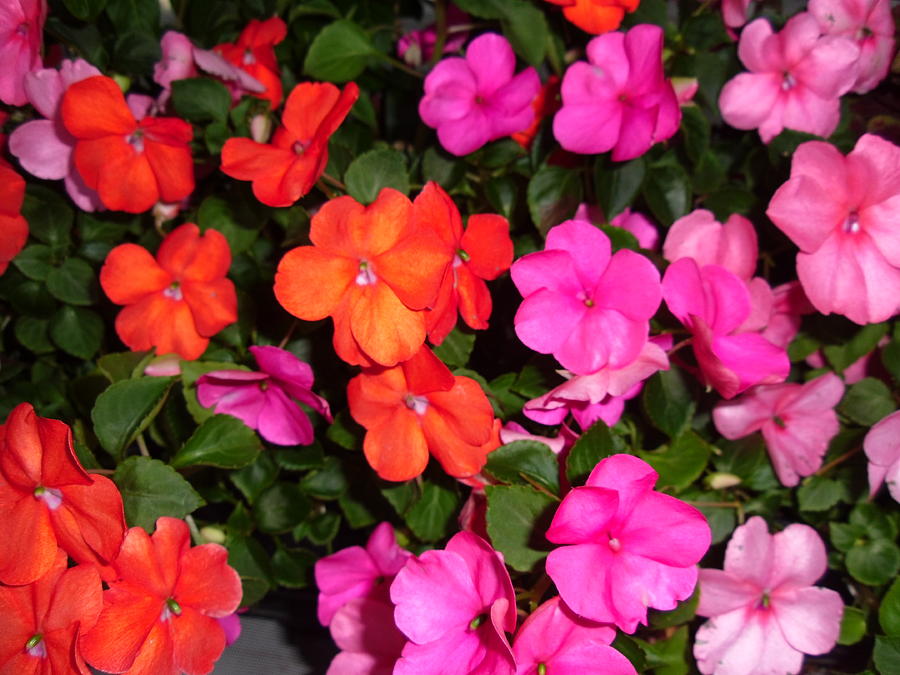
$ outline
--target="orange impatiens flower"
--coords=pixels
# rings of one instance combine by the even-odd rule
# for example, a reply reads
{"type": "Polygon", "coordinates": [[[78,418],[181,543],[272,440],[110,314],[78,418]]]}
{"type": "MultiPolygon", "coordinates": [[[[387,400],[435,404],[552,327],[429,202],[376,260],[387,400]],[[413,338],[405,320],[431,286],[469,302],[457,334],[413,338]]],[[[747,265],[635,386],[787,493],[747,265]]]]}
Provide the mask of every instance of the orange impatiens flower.
{"type": "Polygon", "coordinates": [[[151,538],[143,528],[129,528],[113,566],[118,574],[103,594],[103,608],[95,626],[83,635],[79,642],[83,657],[93,667],[108,672],[135,675],[197,675],[211,672],[226,643],[224,630],[216,619],[232,614],[237,608],[243,595],[239,574],[227,564],[228,550],[217,544],[205,544],[191,548],[188,526],[176,518],[160,517],[151,538]]]}
{"type": "Polygon", "coordinates": [[[563,7],[563,14],[571,22],[586,32],[596,35],[615,30],[620,26],[626,12],[634,12],[640,4],[640,0],[546,0],[549,2],[563,7]]]}
{"type": "Polygon", "coordinates": [[[232,138],[227,140],[222,150],[222,171],[233,178],[251,181],[254,194],[262,203],[276,207],[290,206],[311,190],[324,171],[328,161],[328,139],[344,120],[358,97],[359,91],[355,83],[350,82],[342,91],[330,83],[304,83],[295,87],[288,98],[282,117],[282,124],[276,131],[270,144],[262,144],[247,138],[232,138]]]}
{"type": "Polygon", "coordinates": [[[188,145],[194,136],[191,124],[177,118],[145,117],[138,122],[126,103],[121,88],[111,79],[104,76],[93,76],[69,86],[62,100],[61,113],[66,128],[77,140],[74,152],[75,166],[87,186],[97,191],[102,202],[109,209],[137,213],[146,211],[159,201],[170,203],[179,202],[194,190],[193,162],[188,145]]]}
{"type": "Polygon", "coordinates": [[[0,537],[0,583],[14,585],[32,583],[47,573],[53,565],[60,547],[76,561],[106,565],[116,556],[125,527],[122,499],[114,483],[105,477],[86,473],[74,453],[71,430],[61,421],[38,417],[30,404],[22,403],[11,412],[5,424],[0,427],[0,521],[7,530],[6,536],[0,537]]]}
{"type": "Polygon", "coordinates": [[[280,74],[273,46],[283,41],[287,33],[287,27],[284,21],[276,16],[265,21],[251,20],[241,33],[236,43],[225,43],[216,46],[212,49],[232,64],[242,69],[266,87],[262,93],[252,95],[269,101],[273,110],[281,104],[283,93],[280,74]]]}
{"type": "Polygon", "coordinates": [[[201,235],[197,225],[189,223],[176,228],[163,240],[155,259],[146,249],[135,244],[122,244],[110,251],[100,272],[100,284],[112,302],[126,306],[116,318],[115,327],[120,338],[130,349],[138,351],[156,347],[157,354],[175,353],[188,360],[196,359],[206,350],[210,337],[237,320],[237,300],[234,284],[225,277],[231,263],[231,254],[227,239],[218,231],[210,229],[201,235]]]}
{"type": "Polygon", "coordinates": [[[7,675],[42,675],[67,674],[90,675],[90,671],[77,648],[78,637],[95,625],[102,606],[102,593],[101,580],[96,567],[92,565],[80,565],[67,569],[67,557],[63,551],[57,550],[52,565],[46,573],[32,584],[13,587],[0,587],[0,673],[7,675]]]}
{"type": "Polygon", "coordinates": [[[395,367],[366,369],[348,384],[348,401],[351,414],[356,421],[367,429],[364,444],[365,457],[381,478],[394,481],[405,481],[420,475],[425,468],[430,453],[434,455],[448,474],[455,477],[465,477],[478,473],[485,463],[487,454],[501,445],[490,402],[476,381],[464,376],[455,376],[424,345],[412,358],[395,367]]]}
{"type": "Polygon", "coordinates": [[[445,273],[435,304],[426,315],[426,326],[430,342],[439,345],[456,324],[457,309],[468,326],[474,329],[486,329],[492,308],[492,301],[485,280],[493,280],[510,267],[513,257],[513,245],[509,235],[509,223],[504,217],[493,214],[470,215],[464,232],[459,211],[449,195],[435,182],[429,182],[414,201],[413,220],[417,227],[430,228],[438,235],[452,261],[445,273]]]}
{"type": "Polygon", "coordinates": [[[367,208],[348,196],[330,200],[312,217],[310,235],[313,245],[298,247],[288,252],[280,262],[275,280],[275,295],[282,306],[296,317],[310,321],[332,317],[335,325],[334,346],[338,356],[352,365],[374,365],[392,366],[411,357],[424,342],[426,334],[425,308],[434,303],[443,277],[452,255],[430,228],[418,226],[412,217],[413,205],[404,194],[385,187],[367,208]]]}

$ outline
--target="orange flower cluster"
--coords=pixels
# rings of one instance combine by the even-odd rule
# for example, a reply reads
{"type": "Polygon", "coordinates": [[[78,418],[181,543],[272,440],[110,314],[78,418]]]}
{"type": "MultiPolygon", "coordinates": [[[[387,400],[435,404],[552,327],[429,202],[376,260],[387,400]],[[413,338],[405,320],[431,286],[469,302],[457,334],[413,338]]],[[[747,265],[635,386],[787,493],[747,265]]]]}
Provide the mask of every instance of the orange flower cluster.
{"type": "Polygon", "coordinates": [[[634,12],[640,4],[640,0],[547,0],[547,2],[563,7],[563,14],[570,22],[587,32],[596,35],[616,30],[620,25],[626,12],[634,12]]]}

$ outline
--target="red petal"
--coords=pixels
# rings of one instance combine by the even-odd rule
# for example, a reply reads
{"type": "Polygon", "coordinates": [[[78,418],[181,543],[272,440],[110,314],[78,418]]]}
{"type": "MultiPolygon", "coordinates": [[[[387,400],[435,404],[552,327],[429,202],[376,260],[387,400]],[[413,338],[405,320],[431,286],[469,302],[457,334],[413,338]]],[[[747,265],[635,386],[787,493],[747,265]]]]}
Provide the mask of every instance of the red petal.
{"type": "Polygon", "coordinates": [[[189,123],[178,118],[164,117],[144,117],[138,126],[145,135],[145,148],[148,141],[154,144],[161,144],[174,147],[181,147],[186,149],[193,139],[193,128],[189,123]]]}
{"type": "Polygon", "coordinates": [[[30,584],[45,574],[53,564],[58,552],[57,540],[51,525],[47,507],[43,502],[28,494],[16,493],[0,479],[0,520],[10,532],[15,532],[15,538],[9,536],[0,538],[0,583],[12,585],[30,584]]]}
{"type": "Polygon", "coordinates": [[[411,309],[420,310],[432,305],[435,301],[447,268],[451,263],[453,255],[452,250],[442,245],[437,236],[431,231],[423,230],[404,238],[374,261],[375,273],[388,284],[402,302],[411,309]]]}
{"type": "Polygon", "coordinates": [[[350,307],[350,327],[353,336],[362,351],[376,363],[386,366],[392,366],[413,356],[425,341],[425,322],[423,313],[410,310],[400,300],[390,287],[383,283],[377,282],[360,288],[354,302],[350,307]]]}
{"type": "Polygon", "coordinates": [[[404,194],[390,188],[384,188],[373,203],[366,208],[348,196],[329,200],[312,219],[310,237],[313,244],[333,253],[351,258],[371,260],[394,247],[399,241],[408,235],[412,226],[411,220],[412,204],[404,194]]]}
{"type": "Polygon", "coordinates": [[[8,215],[19,215],[23,203],[25,190],[25,180],[0,158],[0,213],[8,215]]]}
{"type": "Polygon", "coordinates": [[[87,486],[69,486],[61,489],[64,504],[50,514],[60,547],[79,563],[109,564],[117,557],[125,531],[125,520],[121,495],[115,484],[104,476],[93,475],[94,484],[87,486]]]}
{"type": "Polygon", "coordinates": [[[456,382],[453,388],[446,392],[436,392],[429,394],[430,407],[428,412],[437,411],[454,434],[471,445],[481,445],[489,439],[493,423],[493,410],[486,396],[477,382],[465,376],[455,376],[456,382]]]}
{"type": "Polygon", "coordinates": [[[488,322],[492,309],[492,300],[485,281],[471,273],[465,265],[456,269],[459,309],[460,313],[467,325],[474,329],[480,330],[488,328],[488,322]]]}
{"type": "Polygon", "coordinates": [[[317,83],[307,82],[296,85],[287,99],[282,117],[282,123],[294,138],[308,144],[313,138],[322,121],[335,105],[340,96],[340,90],[334,85],[330,83],[317,83]]]}
{"type": "Polygon", "coordinates": [[[257,143],[249,139],[241,138],[228,139],[222,149],[222,171],[233,178],[253,181],[253,193],[264,204],[276,207],[291,206],[297,198],[286,194],[283,188],[284,177],[295,161],[296,153],[288,150],[257,143]]]}
{"type": "Polygon", "coordinates": [[[456,268],[449,266],[446,271],[437,296],[431,308],[425,311],[426,327],[429,339],[433,345],[439,345],[453,329],[457,322],[457,315],[458,299],[455,287],[456,268]]]}
{"type": "Polygon", "coordinates": [[[428,444],[428,448],[448,474],[455,477],[464,477],[473,475],[479,472],[486,462],[487,453],[494,448],[486,448],[482,446],[469,444],[457,435],[443,415],[432,407],[425,414],[422,426],[424,434],[428,444]]]}
{"type": "Polygon", "coordinates": [[[157,254],[157,259],[161,267],[170,273],[177,280],[204,282],[218,280],[226,275],[231,264],[231,252],[226,238],[218,230],[208,229],[201,235],[198,226],[192,223],[186,223],[173,230],[164,240],[157,254]]]}
{"type": "Polygon", "coordinates": [[[155,177],[161,200],[168,203],[174,203],[180,201],[192,193],[194,189],[194,171],[193,162],[189,148],[185,145],[172,145],[150,141],[149,136],[144,143],[144,155],[155,177]]]}
{"type": "Polygon", "coordinates": [[[110,166],[120,166],[132,160],[136,154],[133,148],[125,140],[123,136],[104,136],[96,139],[79,141],[75,146],[74,157],[75,165],[85,184],[93,190],[97,190],[103,172],[110,166]]]}
{"type": "Polygon", "coordinates": [[[461,241],[461,246],[471,259],[465,265],[477,276],[486,280],[494,279],[510,267],[513,257],[513,246],[509,233],[509,224],[505,217],[493,214],[477,214],[469,217],[466,230],[461,241]]]}
{"type": "MultiPolygon", "coordinates": [[[[146,153],[132,153],[131,157],[120,155],[120,160],[109,163],[101,169],[97,190],[101,200],[107,208],[132,213],[141,213],[150,209],[160,199],[157,180],[148,160],[146,153]]],[[[78,150],[76,147],[76,163],[78,150]]]]}
{"type": "Polygon", "coordinates": [[[404,405],[403,399],[408,391],[406,380],[401,368],[395,367],[386,369],[377,368],[370,372],[366,371],[355,377],[349,382],[347,391],[348,403],[351,415],[358,423],[368,429],[381,426],[387,422],[397,408],[404,405]]]}
{"type": "Polygon", "coordinates": [[[233,282],[226,278],[208,282],[184,282],[181,287],[185,301],[191,309],[195,326],[200,336],[211,337],[227,326],[237,321],[237,301],[235,288],[233,282]]]}
{"type": "Polygon", "coordinates": [[[173,594],[179,571],[181,558],[191,549],[190,533],[187,524],[182,520],[170,517],[160,517],[157,521],[152,540],[155,553],[159,561],[160,568],[164,577],[169,597],[173,594]]]}
{"type": "Polygon", "coordinates": [[[149,294],[163,290],[173,282],[173,277],[161,268],[147,250],[135,244],[128,243],[117,246],[110,251],[100,272],[100,284],[106,294],[112,302],[121,305],[133,304],[149,294]]]}
{"type": "Polygon", "coordinates": [[[253,48],[267,45],[272,46],[279,43],[284,40],[287,34],[287,27],[284,21],[278,17],[273,17],[267,20],[263,21],[252,19],[241,33],[236,44],[241,47],[247,48],[248,47],[253,48]]]}
{"type": "Polygon", "coordinates": [[[133,115],[127,105],[121,89],[112,79],[104,76],[94,76],[70,85],[63,98],[61,109],[62,119],[69,132],[78,139],[98,139],[105,136],[126,136],[136,130],[137,124],[133,115]]]}
{"type": "Polygon", "coordinates": [[[54,631],[69,628],[75,623],[80,623],[80,629],[82,633],[87,631],[96,623],[103,605],[101,580],[97,570],[93,565],[79,565],[65,570],[65,558],[63,554],[62,561],[62,573],[55,582],[49,611],[44,615],[41,627],[44,631],[54,631]]]}
{"type": "Polygon", "coordinates": [[[184,672],[192,675],[212,672],[215,662],[221,655],[225,647],[225,632],[216,620],[184,606],[181,615],[170,619],[172,635],[174,663],[178,672],[184,672]]]}
{"type": "Polygon", "coordinates": [[[196,359],[205,351],[210,340],[198,334],[195,326],[192,312],[186,302],[169,298],[160,293],[149,295],[137,303],[125,307],[116,318],[116,331],[122,341],[132,350],[141,351],[155,347],[158,354],[176,353],[188,360],[196,359]]]}
{"type": "Polygon", "coordinates": [[[453,375],[444,363],[434,355],[432,351],[423,345],[411,358],[401,364],[402,369],[406,380],[409,392],[418,395],[428,394],[434,392],[451,390],[455,384],[455,379],[453,375]]]}
{"type": "Polygon", "coordinates": [[[403,481],[411,479],[421,474],[428,462],[428,448],[416,414],[404,406],[396,408],[386,423],[368,431],[364,440],[364,451],[368,462],[382,479],[394,481],[403,481]]]}
{"type": "Polygon", "coordinates": [[[173,593],[174,597],[182,607],[189,607],[215,618],[221,618],[235,612],[241,603],[242,587],[239,575],[228,563],[228,550],[216,544],[206,544],[188,549],[181,557],[179,563],[180,571],[173,593]]]}
{"type": "Polygon", "coordinates": [[[454,202],[438,183],[429,181],[414,201],[413,214],[413,221],[416,227],[420,229],[430,228],[450,250],[454,251],[458,248],[463,232],[461,216],[454,202]]]}
{"type": "Polygon", "coordinates": [[[11,216],[0,213],[0,274],[4,273],[9,263],[22,249],[26,243],[29,231],[27,221],[20,215],[11,216]]]}

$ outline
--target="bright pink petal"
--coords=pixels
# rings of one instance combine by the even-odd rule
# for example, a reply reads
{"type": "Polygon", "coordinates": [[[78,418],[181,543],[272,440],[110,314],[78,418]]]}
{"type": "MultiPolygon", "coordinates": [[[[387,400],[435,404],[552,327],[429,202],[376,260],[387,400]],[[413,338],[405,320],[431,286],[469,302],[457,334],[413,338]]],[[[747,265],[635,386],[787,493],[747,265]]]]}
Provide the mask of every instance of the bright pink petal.
{"type": "Polygon", "coordinates": [[[629,516],[629,523],[618,533],[622,548],[632,554],[674,567],[687,567],[697,564],[710,546],[711,534],[705,516],[694,507],[668,495],[651,491],[638,501],[629,516]]]}
{"type": "Polygon", "coordinates": [[[485,33],[476,38],[467,46],[465,58],[476,80],[478,94],[486,99],[512,79],[515,67],[515,56],[508,40],[499,34],[493,33],[485,33]]]}
{"type": "Polygon", "coordinates": [[[607,529],[610,521],[615,517],[618,506],[618,493],[611,489],[585,486],[575,488],[568,493],[558,508],[545,535],[549,541],[558,544],[577,544],[598,540],[607,529]]]}
{"type": "MultiPolygon", "coordinates": [[[[763,72],[759,73],[741,73],[727,82],[722,89],[718,101],[721,114],[726,123],[738,129],[748,130],[760,128],[777,112],[775,104],[782,95],[781,85],[782,75],[774,73],[763,72]]],[[[782,126],[780,119],[776,122],[778,127],[782,126]]]]}
{"type": "Polygon", "coordinates": [[[259,412],[258,421],[260,435],[268,441],[277,445],[309,445],[313,439],[313,432],[312,425],[306,414],[297,403],[290,399],[278,385],[272,384],[265,393],[265,403],[259,412]]]}

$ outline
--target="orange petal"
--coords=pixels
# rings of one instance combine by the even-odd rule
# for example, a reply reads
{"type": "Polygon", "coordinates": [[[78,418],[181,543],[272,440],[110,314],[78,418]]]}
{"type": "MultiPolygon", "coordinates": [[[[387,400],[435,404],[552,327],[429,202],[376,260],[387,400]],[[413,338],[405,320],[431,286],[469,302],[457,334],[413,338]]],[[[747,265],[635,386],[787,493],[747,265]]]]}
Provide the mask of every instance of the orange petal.
{"type": "Polygon", "coordinates": [[[439,345],[453,329],[457,322],[457,311],[458,303],[457,292],[455,288],[456,268],[449,266],[446,271],[437,296],[431,308],[425,311],[426,323],[426,328],[430,342],[434,345],[439,345]]]}
{"type": "Polygon", "coordinates": [[[461,247],[469,257],[466,266],[477,276],[486,280],[493,280],[509,268],[513,259],[513,244],[509,234],[509,223],[503,216],[492,214],[476,214],[468,219],[467,228],[461,240],[461,247]]]}
{"type": "Polygon", "coordinates": [[[110,165],[117,168],[133,159],[136,154],[133,148],[120,136],[104,136],[96,139],[80,141],[75,145],[74,160],[76,168],[87,186],[92,189],[97,190],[103,173],[110,165]]]}
{"type": "Polygon", "coordinates": [[[119,552],[125,532],[125,519],[121,494],[115,484],[104,476],[94,475],[92,484],[87,486],[74,485],[62,488],[63,504],[50,515],[58,538],[59,546],[79,563],[93,562],[102,565],[111,564],[119,552]]]}
{"type": "Polygon", "coordinates": [[[144,144],[144,154],[155,177],[161,200],[168,203],[177,203],[192,193],[194,189],[194,167],[190,151],[187,145],[180,146],[154,142],[146,138],[144,144]]]}
{"type": "Polygon", "coordinates": [[[363,446],[366,459],[379,476],[385,480],[398,481],[409,480],[421,474],[428,462],[428,448],[417,415],[411,410],[403,406],[396,408],[386,423],[368,431],[365,437],[363,446]]]}
{"type": "Polygon", "coordinates": [[[0,538],[0,583],[12,585],[30,584],[45,574],[50,568],[56,558],[58,549],[56,538],[51,525],[47,507],[42,500],[35,499],[32,494],[23,494],[13,490],[0,476],[0,519],[7,531],[16,535],[0,538]]]}
{"type": "Polygon", "coordinates": [[[438,183],[430,180],[413,202],[413,222],[416,229],[431,228],[447,247],[455,252],[463,233],[462,222],[459,211],[454,202],[438,183]]]}
{"type": "Polygon", "coordinates": [[[425,341],[425,322],[423,313],[410,310],[400,301],[395,293],[384,283],[377,282],[363,287],[350,308],[350,327],[354,338],[363,352],[376,363],[386,366],[392,366],[413,356],[425,341]]]}
{"type": "Polygon", "coordinates": [[[116,304],[123,305],[136,302],[148,294],[163,290],[173,282],[173,277],[161,268],[147,250],[135,244],[128,243],[117,246],[110,251],[100,272],[100,284],[109,299],[116,304]]]}
{"type": "Polygon", "coordinates": [[[139,124],[140,130],[145,134],[145,138],[153,143],[177,147],[187,147],[193,139],[193,128],[190,123],[178,118],[166,117],[144,117],[139,124]]]}
{"type": "Polygon", "coordinates": [[[188,549],[179,558],[179,575],[172,595],[182,607],[188,607],[201,611],[208,616],[218,618],[231,614],[239,607],[242,595],[242,587],[239,575],[228,563],[228,550],[216,544],[206,544],[188,549]]]}
{"type": "Polygon", "coordinates": [[[137,303],[125,307],[117,316],[115,324],[117,333],[122,341],[132,350],[141,351],[155,347],[158,355],[174,353],[187,360],[193,360],[199,357],[207,348],[209,340],[198,333],[195,326],[192,312],[186,302],[172,299],[165,296],[160,292],[146,296],[137,303]]]}
{"type": "Polygon", "coordinates": [[[358,263],[350,258],[338,256],[313,246],[303,246],[292,249],[284,256],[278,266],[275,278],[274,291],[278,302],[289,312],[296,317],[309,321],[321,320],[333,313],[358,273],[358,263]]]}
{"type": "Polygon", "coordinates": [[[349,257],[370,260],[390,249],[409,233],[412,226],[411,221],[412,204],[406,196],[392,188],[383,188],[374,202],[366,208],[348,196],[328,201],[312,219],[310,237],[313,243],[327,250],[338,251],[349,257]]]}
{"type": "Polygon", "coordinates": [[[292,203],[309,193],[323,173],[327,164],[328,159],[327,148],[321,149],[311,147],[302,154],[296,156],[282,179],[281,189],[284,195],[290,199],[292,203]]]}
{"type": "Polygon", "coordinates": [[[463,376],[455,376],[456,383],[450,391],[429,393],[430,410],[437,411],[454,434],[471,445],[480,445],[488,441],[493,423],[493,410],[486,396],[478,383],[470,378],[463,376]]]}
{"type": "Polygon", "coordinates": [[[69,86],[63,97],[61,108],[62,119],[69,132],[78,139],[97,139],[109,135],[125,136],[132,133],[137,127],[137,123],[126,103],[121,89],[112,79],[104,76],[94,76],[75,83],[69,86]]]}
{"type": "Polygon", "coordinates": [[[369,368],[379,365],[362,351],[351,330],[351,313],[349,308],[353,306],[356,295],[355,291],[350,293],[339,303],[332,316],[334,324],[333,346],[337,355],[348,364],[369,368]]]}
{"type": "Polygon", "coordinates": [[[264,21],[255,19],[251,20],[241,33],[237,41],[237,45],[244,47],[258,47],[266,45],[274,45],[283,41],[287,34],[287,27],[284,21],[278,17],[273,17],[264,21]]]}
{"type": "Polygon", "coordinates": [[[181,615],[170,619],[172,636],[174,663],[178,672],[193,673],[210,673],[224,650],[226,643],[224,630],[215,619],[204,615],[188,607],[183,607],[181,615]]]}
{"type": "Polygon", "coordinates": [[[619,27],[626,11],[620,7],[599,5],[589,0],[578,0],[575,6],[563,8],[564,16],[571,22],[586,32],[596,35],[615,30],[619,27]]]}
{"type": "Polygon", "coordinates": [[[404,361],[401,365],[407,384],[408,391],[417,395],[429,394],[433,392],[451,390],[455,383],[455,378],[445,364],[427,347],[423,345],[410,359],[404,361]]]}
{"type": "Polygon", "coordinates": [[[418,310],[431,306],[435,301],[445,273],[453,258],[453,251],[444,246],[433,232],[428,230],[421,230],[402,239],[392,248],[376,258],[373,262],[376,275],[389,285],[403,303],[410,308],[418,310]]]}
{"type": "Polygon", "coordinates": [[[292,151],[258,143],[246,138],[234,138],[227,140],[222,150],[222,171],[228,175],[239,180],[252,180],[254,195],[264,204],[276,207],[290,206],[297,200],[284,192],[283,185],[284,178],[297,156],[292,151]]]}
{"type": "Polygon", "coordinates": [[[398,407],[404,405],[403,398],[409,390],[402,369],[398,367],[384,369],[376,368],[360,373],[348,383],[347,396],[351,415],[359,424],[368,429],[374,428],[386,423],[398,407]]]}
{"type": "Polygon", "coordinates": [[[133,213],[141,213],[150,209],[160,198],[156,177],[145,153],[136,153],[123,161],[110,163],[101,170],[97,191],[106,208],[133,213]]]}
{"type": "Polygon", "coordinates": [[[492,300],[485,281],[472,274],[464,265],[457,270],[457,283],[459,310],[461,315],[468,326],[477,330],[487,329],[492,307],[492,300]]]}
{"type": "Polygon", "coordinates": [[[331,83],[321,83],[305,82],[294,87],[287,99],[282,117],[282,123],[295,139],[308,143],[313,139],[320,124],[337,102],[340,96],[340,89],[331,83]]]}
{"type": "Polygon", "coordinates": [[[157,254],[159,265],[177,280],[204,282],[218,280],[226,275],[231,264],[231,252],[226,238],[218,230],[208,229],[201,235],[199,227],[192,223],[186,223],[173,230],[163,241],[157,254]]]}
{"type": "Polygon", "coordinates": [[[283,90],[280,76],[273,50],[264,48],[253,50],[253,56],[257,59],[256,63],[247,65],[242,62],[237,65],[244,70],[252,77],[262,84],[265,88],[262,92],[249,94],[255,97],[269,101],[271,110],[276,110],[283,100],[283,90]]]}
{"type": "Polygon", "coordinates": [[[486,462],[487,450],[481,446],[469,444],[455,434],[454,430],[441,413],[430,407],[426,412],[423,420],[422,427],[430,451],[440,463],[448,474],[455,477],[465,477],[473,475],[480,471],[486,462]]]}
{"type": "Polygon", "coordinates": [[[173,593],[180,571],[180,561],[191,548],[191,542],[189,530],[187,525],[182,519],[164,516],[157,519],[155,531],[151,537],[154,553],[158,560],[160,569],[163,574],[169,596],[173,593]]]}
{"type": "Polygon", "coordinates": [[[201,336],[211,337],[227,326],[237,321],[237,299],[234,283],[225,277],[211,282],[184,282],[181,286],[184,300],[190,307],[196,329],[201,336]]]}
{"type": "Polygon", "coordinates": [[[41,627],[47,632],[63,629],[76,622],[80,623],[80,631],[85,632],[95,624],[103,605],[101,581],[96,567],[92,565],[79,565],[66,569],[66,559],[64,553],[60,558],[62,565],[61,573],[54,584],[53,595],[49,609],[45,615],[41,627]]]}

